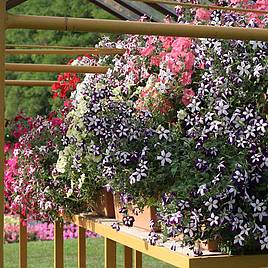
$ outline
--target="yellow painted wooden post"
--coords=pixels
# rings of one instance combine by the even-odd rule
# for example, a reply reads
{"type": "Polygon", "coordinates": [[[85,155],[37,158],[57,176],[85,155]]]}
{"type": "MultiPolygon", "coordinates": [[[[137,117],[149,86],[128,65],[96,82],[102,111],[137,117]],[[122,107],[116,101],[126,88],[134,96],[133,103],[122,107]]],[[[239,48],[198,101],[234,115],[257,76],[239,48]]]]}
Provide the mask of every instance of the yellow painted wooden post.
{"type": "Polygon", "coordinates": [[[86,231],[83,227],[79,227],[78,232],[78,268],[86,268],[86,231]]]}
{"type": "Polygon", "coordinates": [[[130,247],[124,246],[124,268],[132,268],[132,264],[133,260],[132,255],[132,249],[130,247]]]}
{"type": "Polygon", "coordinates": [[[63,268],[64,266],[64,251],[63,232],[63,221],[55,221],[54,224],[54,268],[63,268]]]}
{"type": "Polygon", "coordinates": [[[142,268],[142,253],[136,250],[134,252],[134,268],[142,268]]]}
{"type": "Polygon", "coordinates": [[[27,229],[27,224],[22,222],[22,219],[20,222],[19,239],[19,267],[22,268],[26,268],[27,266],[27,242],[28,238],[27,229]]]}
{"type": "Polygon", "coordinates": [[[116,242],[107,238],[105,238],[105,268],[116,268],[116,242]]]}
{"type": "Polygon", "coordinates": [[[0,267],[4,267],[4,261],[3,246],[4,240],[3,242],[4,219],[4,140],[5,114],[5,102],[4,98],[5,94],[5,31],[6,27],[5,23],[6,15],[6,0],[1,0],[0,3],[0,267]]]}

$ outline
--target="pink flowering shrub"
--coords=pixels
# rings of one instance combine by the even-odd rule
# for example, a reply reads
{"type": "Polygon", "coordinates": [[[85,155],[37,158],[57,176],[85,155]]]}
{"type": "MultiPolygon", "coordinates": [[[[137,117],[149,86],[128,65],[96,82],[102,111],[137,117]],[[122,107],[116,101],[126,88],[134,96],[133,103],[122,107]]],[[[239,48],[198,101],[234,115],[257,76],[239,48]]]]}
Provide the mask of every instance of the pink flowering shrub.
{"type": "MultiPolygon", "coordinates": [[[[28,241],[34,241],[39,240],[43,241],[54,240],[54,225],[51,223],[45,223],[29,222],[27,228],[28,237],[28,241]]],[[[7,243],[11,243],[18,242],[19,240],[19,224],[18,222],[14,223],[8,222],[10,223],[5,223],[4,228],[4,241],[7,243]]],[[[76,239],[78,236],[78,228],[75,224],[65,223],[64,225],[63,234],[64,240],[69,239],[76,239]]],[[[98,236],[94,233],[90,231],[86,231],[86,237],[90,238],[94,238],[98,236]]]]}
{"type": "Polygon", "coordinates": [[[33,119],[28,119],[27,122],[30,127],[24,129],[18,133],[17,129],[21,129],[21,121],[15,122],[15,126],[19,126],[13,134],[17,138],[17,142],[13,146],[9,157],[6,161],[5,176],[5,194],[7,207],[10,213],[14,214],[18,214],[25,218],[43,220],[49,218],[48,211],[53,209],[58,210],[57,205],[52,202],[48,193],[50,188],[54,186],[55,182],[49,178],[53,169],[53,163],[57,157],[57,153],[60,143],[60,139],[66,129],[60,117],[53,117],[52,113],[48,118],[39,116],[33,119]]]}
{"type": "Polygon", "coordinates": [[[116,46],[125,48],[126,52],[122,57],[118,56],[112,69],[110,80],[111,82],[111,87],[115,87],[124,94],[136,99],[136,108],[140,110],[148,110],[155,114],[159,114],[165,118],[165,121],[172,121],[176,120],[176,110],[178,106],[183,106],[181,99],[184,91],[192,81],[192,76],[194,68],[195,56],[191,48],[193,44],[191,38],[177,37],[139,36],[128,36],[114,43],[109,42],[106,40],[99,44],[101,46],[112,47],[116,46]]]}
{"type": "MultiPolygon", "coordinates": [[[[21,115],[17,116],[14,121],[7,123],[6,131],[5,158],[5,212],[16,215],[20,215],[23,221],[32,220],[51,221],[58,217],[61,217],[63,212],[66,214],[71,211],[81,212],[87,210],[87,206],[86,202],[75,201],[68,199],[67,193],[72,183],[70,180],[57,180],[52,177],[56,174],[55,167],[59,151],[63,145],[62,139],[67,129],[67,125],[63,120],[67,112],[72,109],[72,102],[69,98],[80,79],[76,74],[70,74],[66,73],[58,77],[58,81],[52,88],[53,98],[63,102],[60,105],[61,110],[57,112],[52,112],[47,116],[37,116],[34,118],[27,118],[21,115]]],[[[71,61],[69,64],[74,65],[96,65],[96,60],[88,55],[71,61]]],[[[79,188],[76,189],[79,196],[79,188]]]]}
{"type": "Polygon", "coordinates": [[[8,223],[4,225],[4,241],[7,243],[11,243],[18,242],[19,240],[19,226],[18,224],[14,224],[8,223]]]}

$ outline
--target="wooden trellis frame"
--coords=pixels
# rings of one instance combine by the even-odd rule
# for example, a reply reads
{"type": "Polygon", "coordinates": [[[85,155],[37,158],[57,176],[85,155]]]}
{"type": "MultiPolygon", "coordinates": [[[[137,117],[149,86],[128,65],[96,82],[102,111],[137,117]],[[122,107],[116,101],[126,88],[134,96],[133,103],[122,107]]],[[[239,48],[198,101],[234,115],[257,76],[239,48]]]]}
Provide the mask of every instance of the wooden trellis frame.
{"type": "MultiPolygon", "coordinates": [[[[3,237],[4,193],[4,132],[5,122],[4,117],[5,105],[4,101],[5,91],[5,73],[6,69],[5,58],[5,31],[8,29],[37,29],[69,31],[123,33],[147,35],[180,36],[186,37],[252,40],[268,41],[268,30],[264,29],[210,26],[200,25],[194,25],[154,23],[128,22],[109,20],[101,20],[74,18],[12,15],[6,13],[6,0],[0,0],[0,268],[4,267],[3,256],[3,237]]],[[[166,261],[174,256],[164,252],[159,248],[143,247],[140,241],[133,239],[128,240],[128,236],[124,236],[91,221],[75,217],[73,221],[79,225],[79,268],[85,268],[85,228],[101,233],[105,238],[105,268],[115,268],[115,241],[122,243],[125,247],[125,267],[131,267],[132,263],[130,262],[131,248],[135,248],[135,268],[141,267],[141,253],[138,249],[142,250],[145,253],[157,257],[155,252],[160,255],[162,260],[166,261]]],[[[55,268],[63,268],[63,254],[62,223],[56,221],[55,226],[55,268]]],[[[178,263],[174,263],[186,268],[199,267],[214,268],[216,263],[212,258],[208,258],[190,259],[182,256],[178,263]]],[[[251,258],[231,258],[239,261],[235,262],[237,268],[248,267],[254,263],[254,257],[257,265],[268,265],[268,256],[253,256],[251,258]]],[[[20,267],[25,268],[27,264],[26,256],[27,252],[25,245],[27,238],[27,231],[26,226],[21,226],[20,249],[20,267]]],[[[221,259],[220,267],[232,267],[231,259],[221,259]],[[227,266],[222,266],[223,262],[227,266]]],[[[34,72],[36,70],[30,69],[34,72]]]]}

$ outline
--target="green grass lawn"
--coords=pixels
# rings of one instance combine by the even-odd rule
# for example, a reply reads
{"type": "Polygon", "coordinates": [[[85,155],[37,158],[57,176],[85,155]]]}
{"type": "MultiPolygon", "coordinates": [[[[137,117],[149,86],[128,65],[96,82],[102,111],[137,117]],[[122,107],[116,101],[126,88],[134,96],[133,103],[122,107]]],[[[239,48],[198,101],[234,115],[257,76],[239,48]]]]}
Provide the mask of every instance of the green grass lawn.
{"type": "MultiPolygon", "coordinates": [[[[35,242],[28,242],[28,268],[53,268],[53,241],[39,241],[35,242]]],[[[94,238],[92,239],[87,239],[87,267],[100,268],[104,267],[104,244],[102,238],[94,238]]],[[[77,268],[77,240],[66,240],[64,246],[65,244],[65,268],[77,268]]],[[[6,244],[4,247],[5,253],[5,264],[4,268],[15,268],[19,267],[18,262],[19,255],[18,246],[18,242],[13,244],[6,244]]],[[[143,268],[170,268],[174,267],[147,256],[143,255],[143,268]]],[[[120,244],[117,247],[117,267],[123,267],[123,248],[120,244]]]]}

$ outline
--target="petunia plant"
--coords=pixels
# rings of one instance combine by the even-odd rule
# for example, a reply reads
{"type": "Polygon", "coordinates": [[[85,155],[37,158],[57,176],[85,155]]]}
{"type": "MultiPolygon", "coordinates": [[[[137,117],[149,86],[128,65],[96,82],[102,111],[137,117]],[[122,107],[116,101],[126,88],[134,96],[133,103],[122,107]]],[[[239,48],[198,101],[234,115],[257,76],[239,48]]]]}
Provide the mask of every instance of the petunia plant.
{"type": "MultiPolygon", "coordinates": [[[[168,167],[172,162],[172,150],[166,151],[166,144],[172,144],[172,135],[169,130],[155,123],[149,111],[135,110],[134,101],[124,98],[116,89],[109,86],[108,79],[105,75],[98,75],[90,80],[86,78],[79,86],[75,94],[75,109],[68,114],[67,120],[69,127],[66,135],[63,139],[65,146],[59,157],[56,168],[60,176],[68,176],[73,182],[73,186],[78,185],[83,175],[83,186],[80,194],[88,198],[93,197],[97,189],[105,186],[121,193],[129,196],[142,206],[152,198],[156,199],[164,190],[167,185],[172,183],[174,177],[168,167]]],[[[72,188],[69,195],[80,199],[81,195],[76,196],[72,188]]]]}
{"type": "MultiPolygon", "coordinates": [[[[193,48],[196,54],[195,63],[196,68],[192,90],[191,99],[186,108],[178,112],[178,129],[180,129],[181,148],[184,154],[173,160],[178,163],[177,175],[178,179],[171,189],[163,197],[161,213],[162,222],[170,236],[184,234],[184,241],[188,244],[194,244],[197,239],[216,239],[219,243],[221,250],[230,253],[250,253],[263,252],[268,249],[267,239],[268,201],[268,156],[267,151],[268,137],[267,133],[268,121],[266,110],[267,82],[267,55],[268,50],[267,43],[254,41],[247,42],[232,40],[228,41],[208,39],[202,39],[195,42],[193,48]]],[[[245,17],[231,13],[215,13],[211,14],[211,24],[238,26],[245,25],[245,17]]],[[[247,27],[258,27],[258,21],[250,20],[247,27]]],[[[260,22],[260,28],[265,24],[264,20],[260,22]]]]}

